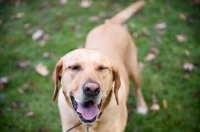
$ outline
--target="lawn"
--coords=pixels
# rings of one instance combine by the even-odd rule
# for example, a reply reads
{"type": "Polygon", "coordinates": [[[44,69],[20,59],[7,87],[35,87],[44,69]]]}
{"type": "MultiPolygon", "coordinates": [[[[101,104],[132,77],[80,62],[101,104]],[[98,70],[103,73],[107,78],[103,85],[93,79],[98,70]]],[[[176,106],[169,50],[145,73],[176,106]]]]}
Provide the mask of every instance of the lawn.
{"type": "MultiPolygon", "coordinates": [[[[72,50],[84,45],[85,39],[88,32],[97,25],[104,23],[105,20],[111,17],[119,11],[134,2],[130,0],[122,1],[124,0],[93,0],[92,5],[88,8],[81,8],[80,5],[81,0],[70,0],[66,5],[59,4],[59,0],[39,0],[41,1],[27,0],[0,0],[0,79],[0,131],[4,132],[11,131],[19,132],[23,131],[28,132],[52,132],[61,131],[61,126],[59,112],[57,106],[57,100],[52,102],[53,84],[51,81],[51,75],[56,63],[60,57],[72,50]],[[49,71],[47,77],[37,73],[35,68],[39,63],[45,66],[49,71]],[[36,40],[32,38],[34,33],[38,30],[43,30],[43,38],[36,40]]],[[[129,115],[126,132],[200,132],[200,5],[194,4],[192,0],[147,0],[144,8],[125,23],[128,31],[132,34],[135,42],[138,48],[138,61],[140,62],[142,81],[142,87],[145,99],[150,109],[152,102],[152,95],[156,92],[157,102],[160,106],[160,110],[156,111],[149,110],[147,115],[140,115],[136,113],[134,93],[132,91],[132,84],[130,84],[131,89],[128,103],[129,115]],[[167,101],[167,108],[163,108],[163,100],[167,101]]]]}

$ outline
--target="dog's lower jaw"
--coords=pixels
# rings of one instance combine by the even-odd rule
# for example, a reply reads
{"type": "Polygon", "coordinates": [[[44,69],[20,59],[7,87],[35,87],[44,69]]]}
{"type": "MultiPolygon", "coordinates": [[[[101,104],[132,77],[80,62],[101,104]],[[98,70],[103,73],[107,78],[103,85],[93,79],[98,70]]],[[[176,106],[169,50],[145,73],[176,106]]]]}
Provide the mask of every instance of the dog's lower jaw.
{"type": "MultiPolygon", "coordinates": [[[[75,100],[73,96],[70,96],[71,100],[71,102],[75,111],[76,111],[78,115],[81,122],[85,124],[91,124],[95,122],[98,118],[101,112],[100,111],[101,106],[102,102],[102,99],[98,105],[94,104],[93,100],[92,102],[91,100],[86,102],[82,104],[78,104],[75,100]],[[96,111],[98,108],[98,112],[94,112],[98,114],[94,115],[96,114],[93,114],[94,117],[92,119],[88,118],[88,119],[83,116],[86,115],[82,113],[82,111],[84,112],[85,110],[83,109],[86,109],[90,107],[90,108],[93,107],[95,106],[96,111]]],[[[85,114],[87,115],[89,114],[85,114]]],[[[91,115],[90,113],[89,115],[91,115]]]]}

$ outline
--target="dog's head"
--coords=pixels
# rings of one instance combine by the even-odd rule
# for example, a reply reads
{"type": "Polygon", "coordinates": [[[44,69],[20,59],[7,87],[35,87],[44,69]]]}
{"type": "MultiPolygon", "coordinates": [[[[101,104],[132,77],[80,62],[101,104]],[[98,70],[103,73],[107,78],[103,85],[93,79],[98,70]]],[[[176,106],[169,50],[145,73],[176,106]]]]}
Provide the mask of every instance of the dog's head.
{"type": "Polygon", "coordinates": [[[56,97],[58,92],[58,81],[61,80],[61,86],[67,102],[69,106],[75,110],[78,114],[81,122],[86,123],[93,123],[97,119],[100,114],[106,107],[110,101],[112,95],[114,95],[117,105],[118,103],[118,90],[120,86],[120,78],[117,69],[113,65],[109,59],[102,53],[98,51],[94,50],[82,49],[77,49],[67,54],[58,61],[54,71],[52,77],[55,87],[54,90],[53,99],[54,101],[56,97]]]}

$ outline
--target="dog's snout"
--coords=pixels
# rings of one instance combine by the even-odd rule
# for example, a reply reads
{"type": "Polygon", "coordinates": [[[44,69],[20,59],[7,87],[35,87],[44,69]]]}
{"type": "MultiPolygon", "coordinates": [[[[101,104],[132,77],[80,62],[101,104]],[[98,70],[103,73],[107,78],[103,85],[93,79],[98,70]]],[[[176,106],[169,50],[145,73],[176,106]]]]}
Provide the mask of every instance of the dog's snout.
{"type": "Polygon", "coordinates": [[[100,85],[98,83],[94,82],[86,82],[83,87],[83,90],[84,94],[88,95],[86,96],[92,96],[90,97],[97,96],[100,92],[100,85]]]}

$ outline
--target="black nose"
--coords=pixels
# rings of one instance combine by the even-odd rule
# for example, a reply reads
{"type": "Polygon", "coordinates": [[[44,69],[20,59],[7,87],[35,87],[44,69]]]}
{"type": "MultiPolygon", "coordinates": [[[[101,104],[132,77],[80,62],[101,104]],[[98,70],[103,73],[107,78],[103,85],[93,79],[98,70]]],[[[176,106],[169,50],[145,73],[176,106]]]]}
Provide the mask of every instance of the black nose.
{"type": "Polygon", "coordinates": [[[94,82],[86,82],[83,87],[83,91],[85,95],[86,93],[86,95],[91,97],[96,96],[100,93],[100,85],[98,83],[94,82]]]}

